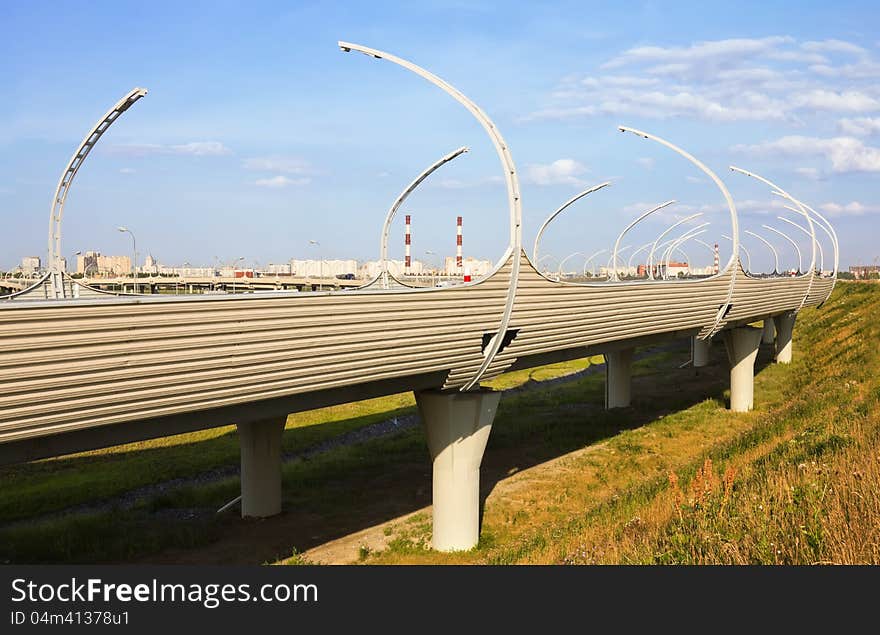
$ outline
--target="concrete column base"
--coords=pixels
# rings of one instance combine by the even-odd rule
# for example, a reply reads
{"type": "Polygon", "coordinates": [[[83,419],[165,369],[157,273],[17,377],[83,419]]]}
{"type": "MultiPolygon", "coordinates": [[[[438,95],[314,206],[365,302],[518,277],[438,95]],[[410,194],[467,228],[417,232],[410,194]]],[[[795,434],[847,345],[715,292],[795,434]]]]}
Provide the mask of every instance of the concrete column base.
{"type": "Polygon", "coordinates": [[[479,469],[501,396],[501,392],[479,391],[464,393],[448,393],[437,391],[423,391],[415,395],[426,433],[428,447],[433,463],[433,530],[432,545],[435,550],[446,552],[468,550],[477,545],[479,539],[480,517],[479,469]]]}
{"type": "Polygon", "coordinates": [[[790,312],[774,317],[776,333],[776,346],[775,361],[778,363],[787,364],[792,362],[792,336],[796,315],[794,312],[790,312]]]}
{"type": "Polygon", "coordinates": [[[604,355],[606,364],[606,394],[605,405],[606,409],[631,406],[631,372],[633,352],[632,348],[609,352],[604,355]]]}
{"type": "Polygon", "coordinates": [[[763,332],[761,328],[741,327],[723,331],[724,341],[731,367],[730,374],[730,410],[737,412],[746,412],[752,410],[754,406],[754,366],[763,332]]]}
{"type": "Polygon", "coordinates": [[[763,329],[762,344],[773,344],[775,341],[775,337],[776,331],[773,318],[769,318],[764,320],[763,325],[763,329]]]}
{"type": "Polygon", "coordinates": [[[711,339],[700,339],[695,336],[692,339],[692,361],[694,369],[707,366],[709,362],[711,339]]]}
{"type": "Polygon", "coordinates": [[[267,517],[279,514],[281,510],[281,445],[282,435],[286,422],[286,417],[281,418],[238,424],[241,450],[241,517],[267,517]]]}

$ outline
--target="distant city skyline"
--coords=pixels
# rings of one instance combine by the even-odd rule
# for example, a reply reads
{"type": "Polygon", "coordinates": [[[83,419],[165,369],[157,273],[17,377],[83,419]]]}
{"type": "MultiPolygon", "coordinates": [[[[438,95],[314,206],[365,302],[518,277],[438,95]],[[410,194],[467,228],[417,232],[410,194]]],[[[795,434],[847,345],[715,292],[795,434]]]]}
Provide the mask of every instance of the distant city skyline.
{"type": "MultiPolygon", "coordinates": [[[[121,255],[131,253],[130,239],[116,229],[123,224],[136,232],[141,265],[147,252],[176,264],[255,255],[261,263],[317,256],[309,241],[320,243],[322,258],[376,260],[382,219],[395,197],[426,166],[462,144],[472,151],[432,175],[400,210],[413,217],[413,257],[455,253],[454,218],[464,216],[464,254],[495,260],[506,246],[506,199],[495,151],[467,113],[435,88],[389,64],[337,51],[337,38],[357,41],[403,55],[451,82],[491,114],[509,142],[522,181],[526,245],[549,212],[582,188],[610,179],[614,185],[585,199],[558,220],[542,242],[542,253],[565,254],[608,247],[623,225],[662,200],[679,201],[647,221],[632,241],[643,243],[683,216],[701,210],[723,252],[729,227],[719,190],[689,165],[662,148],[616,132],[621,123],[654,132],[693,152],[719,174],[734,195],[743,228],[757,231],[788,211],[765,187],[726,169],[730,163],[759,171],[829,216],[840,234],[841,266],[874,263],[880,252],[880,198],[876,184],[880,169],[880,15],[871,2],[803,3],[796,8],[750,3],[686,6],[646,2],[628,5],[557,3],[554,11],[524,3],[327,5],[320,3],[217,3],[210,11],[180,3],[59,5],[36,2],[6,5],[0,31],[0,80],[8,91],[0,106],[0,269],[12,269],[26,256],[45,257],[49,204],[59,173],[91,124],[131,87],[142,86],[151,91],[107,133],[76,178],[65,212],[62,251],[68,260],[83,244],[121,255]],[[172,6],[179,20],[166,20],[172,6]]],[[[770,268],[770,253],[746,236],[756,270],[770,268]]],[[[400,213],[392,230],[391,257],[403,257],[403,219],[400,213]]],[[[777,239],[786,268],[796,261],[795,250],[777,239]]]]}

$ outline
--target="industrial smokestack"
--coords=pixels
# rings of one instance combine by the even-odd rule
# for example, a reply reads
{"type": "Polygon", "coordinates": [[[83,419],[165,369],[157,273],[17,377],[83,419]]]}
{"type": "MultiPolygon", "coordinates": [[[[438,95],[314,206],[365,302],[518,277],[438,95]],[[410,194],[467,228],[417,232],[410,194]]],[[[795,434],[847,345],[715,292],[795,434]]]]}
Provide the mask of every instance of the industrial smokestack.
{"type": "Polygon", "coordinates": [[[410,275],[411,271],[411,216],[406,214],[405,219],[405,275],[410,275]]]}
{"type": "Polygon", "coordinates": [[[456,265],[457,273],[462,273],[463,260],[462,259],[462,216],[457,217],[456,254],[456,265]]]}

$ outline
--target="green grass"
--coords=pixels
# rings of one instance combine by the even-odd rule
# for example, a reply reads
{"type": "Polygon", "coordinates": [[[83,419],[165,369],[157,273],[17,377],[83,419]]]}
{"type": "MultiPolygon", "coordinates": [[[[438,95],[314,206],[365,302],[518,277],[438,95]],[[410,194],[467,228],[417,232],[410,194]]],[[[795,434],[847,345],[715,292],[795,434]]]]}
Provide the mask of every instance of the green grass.
{"type": "MultiPolygon", "coordinates": [[[[102,501],[156,482],[193,477],[213,469],[237,465],[239,458],[238,436],[233,425],[215,428],[21,465],[0,467],[0,523],[24,519],[74,506],[102,501]]],[[[283,440],[283,452],[290,453],[302,451],[345,433],[415,412],[415,400],[410,392],[299,413],[289,416],[283,440]]],[[[575,360],[570,362],[500,376],[491,382],[491,387],[501,390],[518,386],[531,380],[538,381],[575,373],[589,366],[590,360],[575,360]]]]}
{"type": "MultiPolygon", "coordinates": [[[[854,466],[865,452],[880,457],[871,441],[877,415],[878,383],[877,328],[871,317],[880,307],[880,286],[841,284],[823,310],[802,312],[795,330],[795,364],[765,366],[755,379],[756,412],[730,413],[723,402],[727,378],[720,345],[713,348],[714,366],[705,370],[677,369],[687,358],[686,348],[657,352],[636,363],[633,408],[609,412],[603,410],[604,374],[586,374],[534,391],[509,394],[502,400],[483,465],[483,482],[495,485],[486,505],[480,545],[467,554],[439,554],[429,551],[431,515],[416,514],[404,522],[386,524],[380,532],[389,541],[385,549],[367,548],[353,553],[351,560],[364,563],[669,562],[772,562],[767,546],[783,539],[769,530],[763,533],[750,505],[800,463],[849,460],[854,466]],[[669,474],[675,473],[684,487],[693,481],[708,457],[718,469],[736,468],[738,480],[726,504],[723,528],[711,516],[679,517],[672,507],[669,474]],[[725,560],[730,541],[745,536],[755,548],[725,560]]],[[[176,548],[209,551],[242,525],[233,515],[197,514],[193,520],[179,520],[185,510],[213,510],[238,494],[237,477],[205,485],[184,487],[147,499],[133,509],[70,517],[0,530],[0,559],[18,562],[91,562],[140,558],[176,548]]],[[[430,465],[420,427],[330,451],[284,465],[284,506],[299,524],[328,525],[340,535],[412,512],[430,502],[430,465]]],[[[191,475],[211,466],[235,464],[239,458],[235,433],[229,427],[3,470],[3,482],[19,485],[0,490],[0,519],[25,518],[80,501],[110,498],[136,485],[168,478],[167,473],[191,475]]],[[[285,449],[302,449],[349,430],[413,411],[412,395],[405,394],[297,415],[289,420],[285,449]]],[[[797,510],[809,508],[815,520],[803,523],[814,547],[798,556],[818,560],[831,541],[833,515],[806,489],[787,518],[799,518],[797,510]]],[[[601,360],[593,358],[511,373],[491,381],[494,388],[511,388],[532,381],[574,374],[601,360]]],[[[311,530],[284,536],[282,527],[278,546],[252,545],[258,561],[273,561],[279,554],[294,554],[291,563],[306,563],[311,530]]]]}

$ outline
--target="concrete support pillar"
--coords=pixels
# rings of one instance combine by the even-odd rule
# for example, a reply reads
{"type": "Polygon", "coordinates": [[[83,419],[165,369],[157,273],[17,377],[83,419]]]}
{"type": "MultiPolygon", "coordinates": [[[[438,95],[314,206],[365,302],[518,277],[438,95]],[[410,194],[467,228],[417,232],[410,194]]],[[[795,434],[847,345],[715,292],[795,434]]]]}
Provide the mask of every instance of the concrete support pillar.
{"type": "Polygon", "coordinates": [[[281,510],[281,445],[282,435],[286,422],[286,416],[281,418],[238,424],[241,450],[241,517],[267,517],[279,514],[281,510]]]}
{"type": "Polygon", "coordinates": [[[792,362],[792,336],[796,313],[790,312],[774,317],[776,332],[776,346],[775,361],[779,363],[787,364],[792,362]]]}
{"type": "Polygon", "coordinates": [[[631,371],[633,352],[631,348],[609,352],[604,355],[606,363],[606,396],[605,405],[606,409],[610,409],[629,406],[631,402],[631,371]]]}
{"type": "Polygon", "coordinates": [[[433,461],[433,548],[444,552],[468,550],[476,546],[479,538],[480,518],[479,469],[500,398],[501,392],[479,391],[464,393],[448,393],[437,391],[416,392],[417,403],[425,429],[429,451],[433,461]]]}
{"type": "Polygon", "coordinates": [[[776,331],[773,318],[769,318],[764,320],[763,325],[763,329],[762,344],[774,344],[776,331]]]}
{"type": "Polygon", "coordinates": [[[709,361],[711,339],[700,339],[693,335],[692,340],[692,360],[694,368],[706,367],[709,363],[709,361]]]}
{"type": "Polygon", "coordinates": [[[763,332],[761,328],[741,327],[723,331],[724,341],[731,367],[730,374],[730,410],[737,412],[746,412],[752,410],[754,405],[754,366],[763,332]]]}

